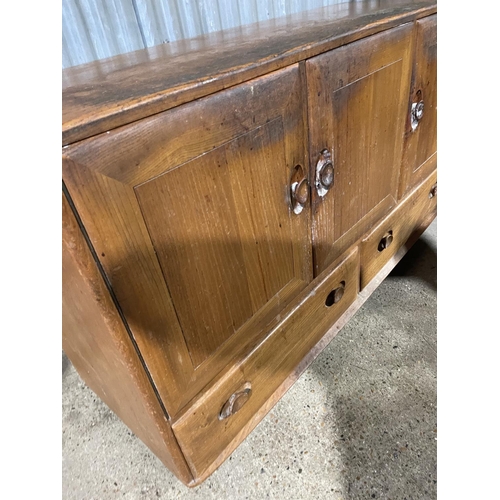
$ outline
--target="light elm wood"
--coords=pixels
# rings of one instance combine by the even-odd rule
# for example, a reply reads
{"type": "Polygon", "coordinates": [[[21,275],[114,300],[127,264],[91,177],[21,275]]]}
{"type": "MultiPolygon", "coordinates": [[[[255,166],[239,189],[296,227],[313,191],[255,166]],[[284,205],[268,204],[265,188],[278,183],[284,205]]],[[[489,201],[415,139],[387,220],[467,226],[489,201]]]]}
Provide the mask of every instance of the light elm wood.
{"type": "Polygon", "coordinates": [[[310,164],[315,166],[325,149],[330,152],[334,169],[333,185],[324,196],[318,189],[312,192],[314,269],[316,276],[393,207],[396,203],[411,64],[411,25],[405,25],[350,44],[310,59],[307,63],[310,151],[310,164]]]}
{"type": "Polygon", "coordinates": [[[283,298],[289,291],[295,293],[300,276],[294,276],[291,215],[284,193],[289,182],[290,170],[284,161],[284,136],[282,122],[278,119],[235,139],[231,142],[138,187],[136,192],[185,337],[194,366],[198,366],[210,356],[248,320],[280,292],[283,298]]]}
{"type": "Polygon", "coordinates": [[[407,111],[405,137],[403,156],[403,162],[400,181],[400,196],[402,196],[426,178],[437,167],[437,15],[433,15],[416,21],[414,30],[415,46],[410,94],[407,111]],[[411,113],[412,105],[422,101],[424,105],[423,115],[414,130],[411,125],[411,113]]]}
{"type": "Polygon", "coordinates": [[[385,264],[407,242],[411,235],[430,215],[437,212],[437,174],[435,170],[427,179],[404,198],[399,205],[370,232],[363,240],[360,245],[361,259],[361,289],[367,286],[385,264]],[[380,244],[390,234],[393,242],[388,246],[380,244]]]}
{"type": "Polygon", "coordinates": [[[351,2],[309,13],[121,56],[70,70],[64,74],[63,117],[63,199],[64,349],[83,378],[186,485],[193,486],[207,478],[250,432],[374,290],[437,213],[435,56],[436,4],[428,1],[383,0],[351,2]],[[426,106],[413,107],[420,88],[426,106]],[[409,119],[412,108],[419,126],[409,119]]]}
{"type": "Polygon", "coordinates": [[[80,142],[63,150],[63,177],[150,372],[156,388],[170,415],[174,415],[220,371],[234,362],[267,333],[265,325],[311,281],[310,204],[299,215],[291,212],[290,183],[297,164],[308,175],[302,82],[303,72],[295,65],[280,71],[92,139],[80,142]]]}
{"type": "Polygon", "coordinates": [[[99,134],[268,73],[277,70],[353,41],[436,12],[436,0],[365,0],[358,2],[349,2],[206,35],[196,38],[157,46],[63,70],[63,95],[62,140],[65,145],[99,134]]]}
{"type": "Polygon", "coordinates": [[[174,419],[173,428],[198,484],[215,471],[283,395],[298,377],[370,296],[411,247],[436,216],[436,171],[407,197],[402,205],[396,209],[364,241],[356,241],[343,257],[325,269],[289,308],[294,311],[289,317],[287,310],[280,316],[281,323],[260,346],[238,365],[214,381],[187,409],[174,419]],[[316,331],[318,312],[329,310],[325,305],[326,297],[344,281],[346,285],[344,295],[333,308],[341,306],[343,310],[333,309],[339,315],[330,328],[327,323],[322,327],[329,331],[329,335],[316,331]],[[217,417],[231,395],[237,393],[246,383],[252,390],[251,395],[237,414],[222,420],[217,417]],[[389,231],[394,231],[394,242],[382,253],[377,251],[379,240],[389,231]],[[353,297],[350,281],[341,276],[361,276],[362,291],[353,297]],[[359,247],[366,274],[358,274],[357,253],[359,247]],[[351,270],[339,271],[350,260],[357,263],[351,270]],[[305,349],[299,356],[288,349],[305,349]],[[294,363],[298,364],[293,370],[290,365],[294,363]],[[301,335],[302,321],[305,326],[301,335]],[[214,441],[210,436],[218,436],[214,441]]]}
{"type": "Polygon", "coordinates": [[[269,335],[241,362],[233,365],[223,376],[214,380],[194,402],[173,421],[173,428],[180,446],[195,476],[202,476],[205,472],[273,393],[296,368],[303,358],[356,298],[359,285],[359,258],[357,248],[355,248],[332,269],[328,269],[316,282],[301,293],[298,297],[270,326],[269,335]],[[251,394],[248,400],[237,413],[221,420],[218,416],[231,395],[239,391],[244,384],[251,385],[251,394]],[[331,291],[336,289],[342,282],[346,289],[339,302],[328,307],[325,302],[331,291]]]}
{"type": "MultiPolygon", "coordinates": [[[[294,371],[280,384],[269,398],[239,431],[227,446],[208,468],[188,486],[195,486],[200,484],[214,472],[234,451],[292,386],[302,374],[328,345],[361,307],[400,261],[434,219],[436,214],[431,212],[415,230],[405,244],[391,257],[363,290],[358,293],[356,298],[348,308],[303,358],[294,371]]],[[[353,248],[359,246],[357,241],[353,248]]]]}
{"type": "Polygon", "coordinates": [[[182,482],[189,483],[193,478],[174,437],[170,425],[153,389],[134,346],[115,306],[101,274],[67,200],[63,194],[62,203],[62,284],[64,292],[62,306],[62,347],[83,380],[153,452],[182,482]]]}

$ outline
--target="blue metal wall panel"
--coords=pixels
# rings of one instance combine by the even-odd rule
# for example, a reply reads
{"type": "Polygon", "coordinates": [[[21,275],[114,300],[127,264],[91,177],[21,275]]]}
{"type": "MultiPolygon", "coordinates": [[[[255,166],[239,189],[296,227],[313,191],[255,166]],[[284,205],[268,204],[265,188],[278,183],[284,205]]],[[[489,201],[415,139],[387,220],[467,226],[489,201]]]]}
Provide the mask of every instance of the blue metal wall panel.
{"type": "Polygon", "coordinates": [[[194,37],[204,34],[284,16],[324,6],[342,3],[346,0],[143,0],[63,0],[62,9],[62,22],[63,26],[62,41],[63,48],[62,61],[63,68],[128,52],[142,48],[194,37]]]}

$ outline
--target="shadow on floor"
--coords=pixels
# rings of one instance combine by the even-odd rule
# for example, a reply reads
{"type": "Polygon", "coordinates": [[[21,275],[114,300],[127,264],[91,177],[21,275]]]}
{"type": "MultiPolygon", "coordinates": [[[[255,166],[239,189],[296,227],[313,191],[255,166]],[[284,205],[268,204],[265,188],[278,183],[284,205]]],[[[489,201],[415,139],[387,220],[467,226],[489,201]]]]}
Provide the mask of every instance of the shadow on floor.
{"type": "Polygon", "coordinates": [[[437,257],[436,248],[425,239],[420,237],[410,249],[406,255],[390,273],[388,277],[412,277],[423,280],[431,286],[433,290],[437,290],[437,277],[436,273],[437,265],[437,257]]]}
{"type": "Polygon", "coordinates": [[[62,354],[62,374],[63,378],[68,369],[71,365],[71,363],[63,351],[62,354]]]}
{"type": "Polygon", "coordinates": [[[384,281],[310,368],[318,380],[327,388],[325,426],[330,432],[331,445],[340,454],[343,465],[343,490],[349,500],[380,498],[387,500],[427,500],[436,498],[437,480],[436,434],[437,430],[436,401],[437,397],[436,378],[436,253],[432,245],[421,239],[411,249],[390,275],[397,278],[384,281]]]}

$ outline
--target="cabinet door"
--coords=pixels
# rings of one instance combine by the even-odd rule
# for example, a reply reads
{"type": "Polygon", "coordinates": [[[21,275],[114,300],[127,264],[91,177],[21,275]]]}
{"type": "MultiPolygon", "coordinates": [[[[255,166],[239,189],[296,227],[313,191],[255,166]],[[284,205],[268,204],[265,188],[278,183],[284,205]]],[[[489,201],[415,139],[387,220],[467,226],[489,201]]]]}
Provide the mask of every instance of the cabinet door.
{"type": "Polygon", "coordinates": [[[310,128],[310,161],[312,178],[311,183],[316,185],[312,195],[313,223],[312,228],[315,275],[319,274],[346,249],[355,242],[396,204],[411,65],[411,25],[405,25],[344,46],[310,59],[307,63],[308,105],[310,128]]]}
{"type": "Polygon", "coordinates": [[[437,167],[437,15],[433,15],[416,22],[416,30],[415,53],[407,115],[402,172],[400,186],[400,192],[402,196],[425,179],[437,167]]]}
{"type": "MultiPolygon", "coordinates": [[[[296,65],[280,71],[82,142],[64,150],[64,180],[157,390],[170,413],[175,414],[217,374],[262,340],[266,333],[266,326],[312,279],[309,203],[298,204],[291,198],[291,185],[308,178],[305,123],[299,69],[296,65]]],[[[302,184],[301,196],[306,198],[309,192],[307,185],[302,184]]]]}

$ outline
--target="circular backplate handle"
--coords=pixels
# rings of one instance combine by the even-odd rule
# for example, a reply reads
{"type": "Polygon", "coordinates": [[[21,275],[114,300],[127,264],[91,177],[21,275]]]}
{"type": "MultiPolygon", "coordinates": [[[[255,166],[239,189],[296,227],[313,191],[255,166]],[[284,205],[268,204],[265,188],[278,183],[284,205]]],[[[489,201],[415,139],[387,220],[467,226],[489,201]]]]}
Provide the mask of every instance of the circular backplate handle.
{"type": "Polygon", "coordinates": [[[413,131],[416,129],[419,123],[423,116],[424,112],[424,102],[425,101],[421,100],[420,101],[412,103],[411,112],[411,126],[413,131]]]}
{"type": "Polygon", "coordinates": [[[315,179],[315,185],[317,193],[320,197],[324,197],[329,190],[334,184],[334,168],[333,159],[332,155],[328,149],[323,149],[320,154],[320,156],[316,166],[315,179]]]}
{"type": "Polygon", "coordinates": [[[294,169],[290,183],[290,198],[292,210],[296,214],[300,214],[303,210],[309,199],[309,183],[301,165],[297,165],[294,169]]]}

